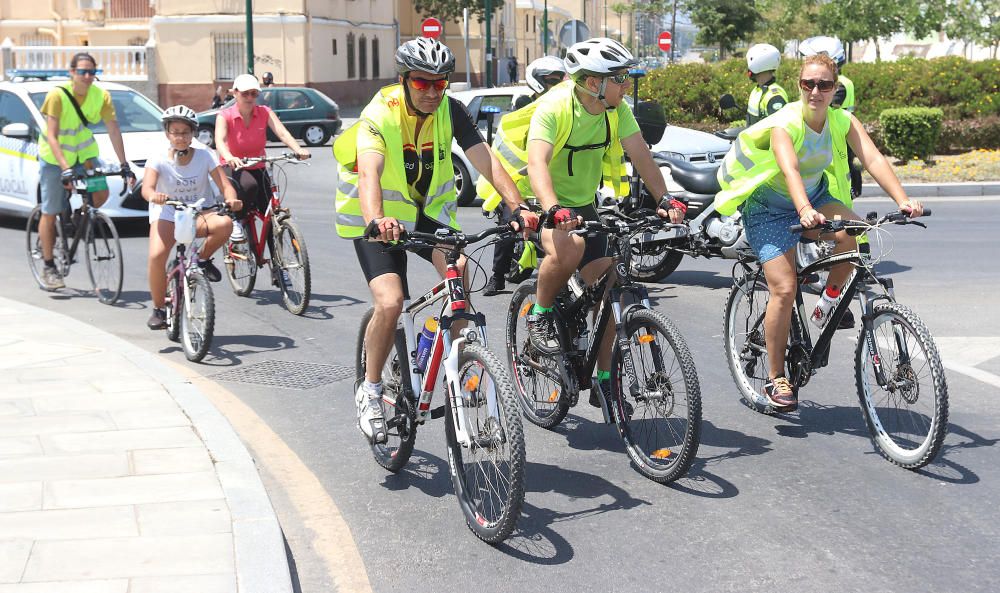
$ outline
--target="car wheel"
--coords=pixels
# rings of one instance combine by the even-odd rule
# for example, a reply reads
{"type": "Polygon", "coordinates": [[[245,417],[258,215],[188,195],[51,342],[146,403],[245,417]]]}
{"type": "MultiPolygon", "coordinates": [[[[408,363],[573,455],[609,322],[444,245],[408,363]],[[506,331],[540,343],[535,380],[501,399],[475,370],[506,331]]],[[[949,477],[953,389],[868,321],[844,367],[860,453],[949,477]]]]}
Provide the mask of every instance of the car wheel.
{"type": "Polygon", "coordinates": [[[197,129],[197,140],[210,148],[214,147],[214,127],[203,125],[197,129]]]}
{"type": "Polygon", "coordinates": [[[464,164],[457,156],[453,155],[453,163],[457,201],[459,206],[468,206],[472,204],[476,195],[474,185],[471,181],[470,175],[468,170],[464,164]]]}
{"type": "Polygon", "coordinates": [[[324,126],[317,124],[305,126],[302,132],[302,140],[309,146],[321,146],[325,144],[329,138],[329,134],[324,126]]]}

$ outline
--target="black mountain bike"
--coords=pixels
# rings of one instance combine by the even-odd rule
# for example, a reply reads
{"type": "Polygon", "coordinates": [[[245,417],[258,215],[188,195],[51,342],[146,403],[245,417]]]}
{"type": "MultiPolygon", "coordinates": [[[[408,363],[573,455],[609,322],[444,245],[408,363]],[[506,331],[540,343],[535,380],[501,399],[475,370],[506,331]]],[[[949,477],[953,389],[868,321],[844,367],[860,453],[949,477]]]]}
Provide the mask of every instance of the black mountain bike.
{"type": "Polygon", "coordinates": [[[580,391],[599,388],[591,383],[606,323],[613,316],[616,334],[612,357],[610,402],[600,397],[605,423],[615,422],[628,454],[641,474],[662,484],[677,479],[687,471],[696,454],[699,442],[701,411],[700,387],[693,359],[679,331],[667,317],[652,309],[645,287],[633,282],[630,260],[634,235],[660,228],[685,227],[665,222],[647,210],[630,217],[614,211],[603,211],[600,221],[587,221],[580,232],[608,234],[615,264],[594,286],[580,287],[574,281],[556,297],[554,309],[560,352],[546,355],[531,346],[525,321],[535,301],[536,282],[522,284],[514,293],[508,311],[506,338],[510,365],[523,413],[530,422],[547,429],[559,424],[578,401],[580,391]],[[591,332],[587,322],[591,309],[599,303],[597,319],[591,332]]]}
{"type": "MultiPolygon", "coordinates": [[[[123,261],[118,232],[111,218],[94,206],[92,197],[86,186],[86,181],[97,177],[124,176],[122,171],[96,168],[83,171],[73,175],[73,193],[81,195],[82,205],[72,212],[69,207],[56,216],[53,258],[57,269],[63,277],[68,277],[72,263],[76,263],[76,253],[82,242],[85,247],[85,261],[92,287],[100,302],[111,305],[116,302],[121,293],[123,272],[123,261]]],[[[33,209],[28,218],[26,229],[26,248],[29,267],[40,287],[45,288],[41,277],[44,266],[43,251],[38,231],[42,213],[40,204],[33,209]]],[[[126,183],[123,188],[122,196],[128,188],[126,183]]]]}
{"type": "MultiPolygon", "coordinates": [[[[856,384],[861,408],[875,448],[888,460],[907,469],[919,468],[932,461],[939,451],[947,432],[948,392],[943,367],[931,334],[918,316],[895,299],[892,279],[877,276],[866,254],[867,244],[861,244],[857,250],[822,257],[799,271],[800,289],[797,293],[786,354],[786,374],[796,389],[806,385],[819,369],[827,365],[832,341],[842,317],[856,296],[862,311],[862,324],[855,352],[856,384]],[[846,262],[853,264],[856,268],[829,320],[815,342],[811,339],[800,285],[813,273],[846,262]]],[[[769,367],[764,338],[764,316],[769,294],[762,268],[752,253],[745,253],[734,270],[735,282],[726,304],[724,323],[725,347],[730,370],[746,405],[757,412],[775,413],[763,393],[769,367]]],[[[818,227],[823,234],[844,230],[856,236],[888,224],[924,226],[921,222],[909,219],[905,213],[894,212],[880,218],[871,212],[864,221],[831,220],[818,227]]],[[[793,231],[802,232],[801,225],[794,225],[793,231]]]]}

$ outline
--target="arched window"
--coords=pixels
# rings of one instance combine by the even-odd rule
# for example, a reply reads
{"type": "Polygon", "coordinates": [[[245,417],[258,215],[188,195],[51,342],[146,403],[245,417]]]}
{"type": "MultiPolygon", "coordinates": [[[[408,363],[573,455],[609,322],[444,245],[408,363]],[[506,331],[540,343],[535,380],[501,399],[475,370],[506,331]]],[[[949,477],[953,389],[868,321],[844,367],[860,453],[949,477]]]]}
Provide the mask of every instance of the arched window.
{"type": "Polygon", "coordinates": [[[376,80],[380,78],[380,74],[379,37],[372,38],[372,78],[376,80]]]}
{"type": "Polygon", "coordinates": [[[347,64],[347,78],[350,79],[355,78],[355,37],[353,33],[348,33],[347,40],[347,50],[346,54],[347,64]]]}
{"type": "Polygon", "coordinates": [[[360,76],[359,78],[363,80],[367,78],[367,74],[368,70],[367,65],[367,39],[365,35],[360,36],[359,51],[359,56],[360,76]]]}

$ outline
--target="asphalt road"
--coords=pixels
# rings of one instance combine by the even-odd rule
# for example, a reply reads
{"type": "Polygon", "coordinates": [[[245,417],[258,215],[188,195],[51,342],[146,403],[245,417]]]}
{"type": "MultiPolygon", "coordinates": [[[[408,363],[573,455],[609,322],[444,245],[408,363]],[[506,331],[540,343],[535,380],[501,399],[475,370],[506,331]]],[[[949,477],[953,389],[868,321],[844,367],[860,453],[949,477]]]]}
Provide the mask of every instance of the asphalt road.
{"type": "MultiPolygon", "coordinates": [[[[1000,332],[997,221],[1000,202],[974,199],[934,199],[929,230],[907,227],[894,230],[894,248],[878,269],[895,279],[898,299],[918,312],[939,341],[947,364],[951,409],[949,434],[939,460],[918,472],[892,466],[873,451],[857,402],[853,370],[854,332],[846,331],[835,340],[831,363],[805,388],[799,413],[780,417],[756,415],[741,404],[724,358],[720,329],[732,262],[689,258],[667,282],[650,286],[658,308],[677,323],[693,352],[701,381],[704,415],[701,448],[690,475],[667,487],[646,480],[630,467],[613,427],[602,424],[599,411],[582,402],[559,428],[549,432],[527,424],[527,498],[520,526],[508,543],[492,549],[469,534],[452,492],[441,421],[422,426],[410,466],[395,476],[376,466],[357,431],[350,378],[305,389],[292,385],[309,374],[291,374],[282,388],[228,380],[221,373],[250,370],[264,360],[336,365],[352,375],[357,329],[369,297],[350,243],[336,237],[332,224],[334,175],[329,148],[322,148],[310,167],[290,168],[287,201],[306,238],[313,270],[313,301],[307,314],[297,318],[281,308],[279,294],[262,280],[250,298],[235,297],[224,280],[216,286],[217,322],[214,346],[202,365],[188,364],[177,346],[144,326],[148,314],[145,223],[123,226],[126,270],[123,302],[111,308],[82,291],[42,292],[33,283],[25,262],[22,222],[0,220],[0,294],[74,316],[215,380],[254,410],[316,476],[349,525],[375,592],[502,591],[816,591],[1000,591],[1000,532],[997,398],[1000,393],[1000,332]]],[[[293,505],[277,470],[261,467],[284,528],[302,592],[333,591],[334,581],[312,547],[316,526],[293,505]]],[[[476,300],[491,322],[492,349],[501,353],[507,297],[476,300]]],[[[429,264],[411,264],[411,287],[429,287],[434,277],[429,264]]],[[[459,218],[468,231],[487,225],[476,208],[465,208],[459,218]]],[[[66,281],[71,288],[87,288],[85,269],[78,265],[66,281]]],[[[864,200],[858,210],[889,210],[888,200],[864,200]]]]}

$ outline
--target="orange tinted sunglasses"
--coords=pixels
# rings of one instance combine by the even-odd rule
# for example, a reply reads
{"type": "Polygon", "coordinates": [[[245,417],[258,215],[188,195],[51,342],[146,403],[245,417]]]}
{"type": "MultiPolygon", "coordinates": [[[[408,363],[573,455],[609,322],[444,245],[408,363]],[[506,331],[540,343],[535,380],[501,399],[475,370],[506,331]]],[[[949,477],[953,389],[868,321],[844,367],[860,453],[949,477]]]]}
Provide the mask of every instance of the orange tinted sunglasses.
{"type": "Polygon", "coordinates": [[[443,91],[448,87],[449,83],[448,79],[428,80],[429,79],[409,77],[408,79],[410,82],[413,89],[420,91],[426,91],[433,87],[438,91],[443,91]]]}

